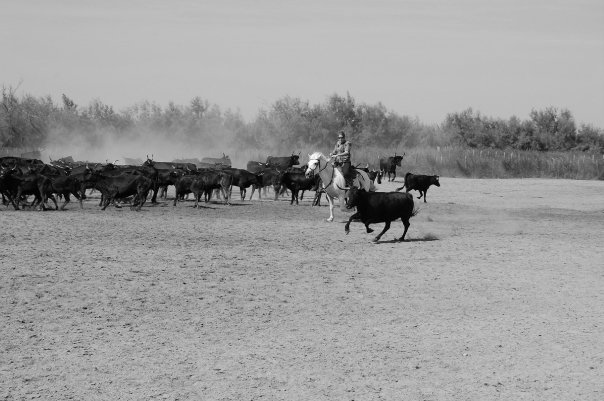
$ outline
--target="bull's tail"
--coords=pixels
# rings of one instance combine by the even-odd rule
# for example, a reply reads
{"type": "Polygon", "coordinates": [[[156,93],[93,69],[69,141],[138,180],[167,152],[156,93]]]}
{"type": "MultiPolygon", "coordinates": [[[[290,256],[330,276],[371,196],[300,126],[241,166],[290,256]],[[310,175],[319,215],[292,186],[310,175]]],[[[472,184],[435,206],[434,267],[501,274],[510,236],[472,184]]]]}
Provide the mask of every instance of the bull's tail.
{"type": "Polygon", "coordinates": [[[405,188],[405,185],[404,185],[401,187],[394,190],[397,192],[398,192],[405,188]]]}

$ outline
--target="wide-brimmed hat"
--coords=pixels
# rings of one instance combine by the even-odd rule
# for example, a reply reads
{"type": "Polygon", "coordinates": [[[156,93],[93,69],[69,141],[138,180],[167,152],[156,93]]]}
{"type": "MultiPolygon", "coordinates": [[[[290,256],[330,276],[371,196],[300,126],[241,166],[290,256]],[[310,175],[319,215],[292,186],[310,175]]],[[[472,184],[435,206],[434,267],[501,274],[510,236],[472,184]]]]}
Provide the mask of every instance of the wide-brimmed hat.
{"type": "Polygon", "coordinates": [[[345,136],[345,135],[344,131],[340,131],[339,135],[338,133],[338,138],[344,138],[345,136]]]}

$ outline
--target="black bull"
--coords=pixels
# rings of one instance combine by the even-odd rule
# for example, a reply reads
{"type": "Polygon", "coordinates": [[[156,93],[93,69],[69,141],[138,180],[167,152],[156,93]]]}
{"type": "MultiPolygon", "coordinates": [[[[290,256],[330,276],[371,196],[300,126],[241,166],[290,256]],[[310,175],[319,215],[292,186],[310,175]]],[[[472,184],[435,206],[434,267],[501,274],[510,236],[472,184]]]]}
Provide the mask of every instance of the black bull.
{"type": "Polygon", "coordinates": [[[374,231],[368,226],[371,224],[385,222],[384,229],[372,241],[377,242],[390,227],[392,221],[400,218],[404,225],[404,232],[399,240],[403,241],[410,225],[409,219],[417,213],[414,209],[414,203],[413,198],[409,193],[391,192],[368,192],[363,189],[358,189],[353,187],[348,191],[347,208],[356,207],[357,212],[351,216],[344,229],[347,235],[349,232],[349,227],[352,220],[359,219],[365,226],[368,234],[374,231]]]}
{"type": "Polygon", "coordinates": [[[431,176],[427,175],[416,175],[409,172],[405,175],[404,186],[395,190],[399,191],[406,187],[406,193],[412,190],[416,190],[420,192],[418,199],[424,198],[424,202],[426,202],[426,196],[428,188],[432,185],[440,187],[439,176],[435,175],[431,176]]]}
{"type": "Polygon", "coordinates": [[[93,172],[87,177],[87,181],[91,183],[94,188],[100,191],[104,199],[102,210],[105,210],[109,204],[115,202],[116,199],[129,197],[135,195],[133,205],[137,204],[136,210],[140,210],[146,199],[149,191],[153,186],[153,181],[149,178],[141,174],[133,174],[126,172],[115,175],[105,175],[100,172],[93,172]]]}
{"type": "Polygon", "coordinates": [[[385,159],[379,159],[380,167],[380,172],[382,173],[382,177],[388,174],[388,181],[394,181],[396,174],[396,167],[398,166],[400,167],[405,154],[401,155],[396,155],[396,153],[393,157],[389,157],[385,159]]]}
{"type": "Polygon", "coordinates": [[[269,167],[277,169],[281,171],[286,170],[291,167],[299,164],[299,155],[292,154],[291,156],[278,157],[270,156],[267,157],[266,164],[269,167]]]}

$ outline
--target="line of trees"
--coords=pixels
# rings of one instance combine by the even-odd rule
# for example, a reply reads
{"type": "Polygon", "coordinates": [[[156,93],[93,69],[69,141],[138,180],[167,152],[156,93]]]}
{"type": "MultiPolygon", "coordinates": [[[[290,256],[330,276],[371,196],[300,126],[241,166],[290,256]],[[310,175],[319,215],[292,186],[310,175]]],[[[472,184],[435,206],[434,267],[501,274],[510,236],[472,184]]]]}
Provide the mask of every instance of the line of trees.
{"type": "Polygon", "coordinates": [[[551,107],[541,110],[532,110],[528,121],[514,117],[503,119],[486,117],[471,109],[448,114],[441,125],[427,125],[415,118],[398,115],[380,103],[372,105],[358,102],[349,94],[329,96],[323,104],[313,104],[295,97],[284,96],[267,109],[260,110],[253,121],[246,122],[238,111],[224,110],[197,96],[184,106],[171,103],[164,107],[148,102],[141,102],[118,112],[98,99],[83,107],[64,94],[58,103],[49,96],[39,97],[29,95],[17,96],[13,87],[3,87],[0,109],[0,146],[18,148],[43,148],[58,137],[65,139],[74,138],[94,146],[109,134],[136,139],[151,135],[196,146],[215,148],[219,144],[236,150],[251,149],[262,149],[273,152],[290,152],[294,149],[309,148],[328,149],[332,146],[336,131],[344,130],[358,147],[370,147],[378,149],[404,149],[416,147],[455,146],[477,148],[552,151],[577,151],[604,153],[604,130],[584,123],[578,128],[570,111],[551,107]]]}

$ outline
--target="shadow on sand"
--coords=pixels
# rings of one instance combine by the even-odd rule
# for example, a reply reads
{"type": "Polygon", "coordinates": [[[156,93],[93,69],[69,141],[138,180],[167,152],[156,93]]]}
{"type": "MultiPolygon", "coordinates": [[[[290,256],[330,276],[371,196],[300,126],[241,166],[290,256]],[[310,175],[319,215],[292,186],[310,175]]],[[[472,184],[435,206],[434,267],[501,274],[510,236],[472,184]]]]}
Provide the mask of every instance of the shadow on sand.
{"type": "Polygon", "coordinates": [[[399,241],[399,239],[398,238],[390,240],[381,240],[375,243],[378,244],[398,243],[417,242],[423,242],[438,241],[439,239],[440,238],[432,237],[428,237],[424,238],[407,238],[403,241],[399,241]]]}

